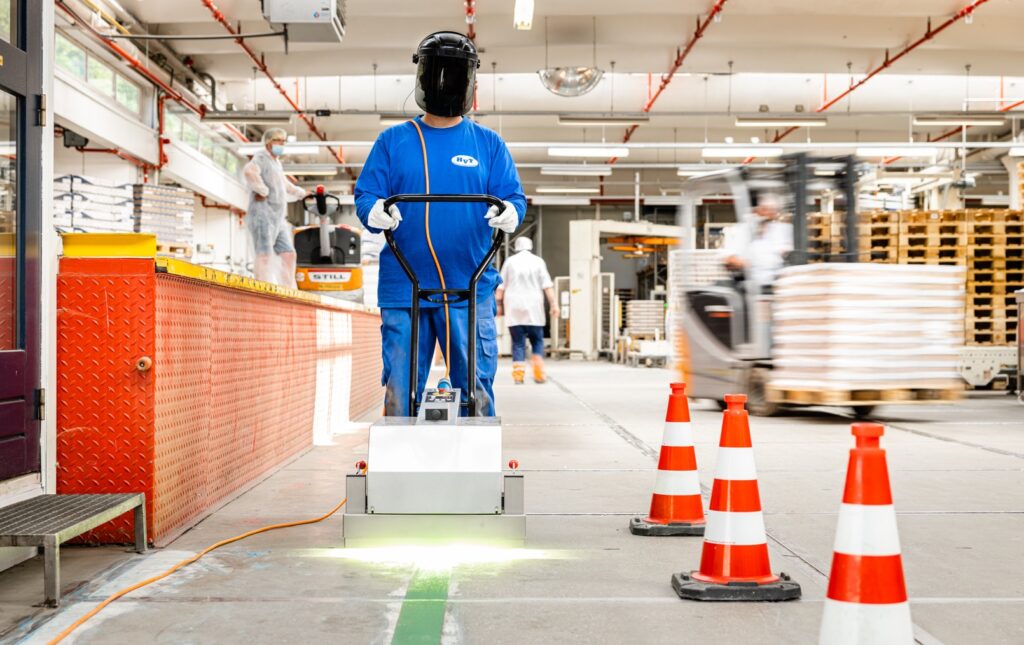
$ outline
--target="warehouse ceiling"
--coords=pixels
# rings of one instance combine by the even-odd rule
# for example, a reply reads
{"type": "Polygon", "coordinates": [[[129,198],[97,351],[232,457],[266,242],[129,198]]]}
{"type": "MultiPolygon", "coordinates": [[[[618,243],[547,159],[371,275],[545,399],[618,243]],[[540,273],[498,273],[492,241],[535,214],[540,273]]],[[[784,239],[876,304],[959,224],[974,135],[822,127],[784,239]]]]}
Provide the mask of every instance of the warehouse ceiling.
{"type": "MultiPolygon", "coordinates": [[[[982,0],[969,18],[957,20],[825,111],[827,128],[736,128],[736,116],[812,114],[911,43],[970,4],[970,0],[726,0],[719,19],[711,22],[632,139],[632,143],[769,142],[780,137],[787,142],[920,142],[935,138],[1005,141],[1018,130],[1013,115],[1000,125],[973,128],[949,138],[950,126],[914,124],[914,115],[970,111],[997,112],[1024,98],[1024,76],[1004,76],[1024,54],[1018,26],[1024,23],[1024,3],[1019,0],[982,0]]],[[[476,2],[476,41],[481,52],[477,118],[512,142],[621,142],[624,127],[569,127],[557,124],[559,113],[639,113],[654,93],[680,49],[693,41],[695,28],[715,4],[713,0],[649,0],[639,3],[605,0],[537,0],[531,31],[513,29],[513,0],[476,2]],[[548,93],[536,75],[542,67],[594,64],[607,73],[594,92],[570,100],[548,93]]],[[[377,113],[414,111],[411,54],[422,35],[441,29],[466,31],[465,4],[459,0],[346,0],[346,35],[341,43],[287,43],[280,36],[246,41],[293,99],[306,110],[329,109],[335,114],[315,120],[329,140],[345,141],[345,160],[359,164],[381,127],[377,113]]],[[[233,40],[167,41],[169,47],[218,80],[220,103],[231,102],[236,109],[289,110],[289,106],[233,40]]],[[[225,35],[204,1],[107,0],[113,11],[133,32],[167,35],[225,35]]],[[[213,4],[243,33],[265,32],[272,28],[262,17],[259,0],[221,0],[213,4]]],[[[628,162],[670,164],[700,162],[700,149],[632,149],[628,162]]],[[[512,148],[516,161],[529,165],[548,160],[546,148],[512,148]]],[[[313,138],[302,123],[293,118],[288,126],[300,140],[313,138]]],[[[323,152],[295,161],[326,162],[331,156],[323,152]]],[[[986,156],[987,168],[999,168],[998,154],[986,156]]],[[[529,168],[523,174],[531,184],[543,181],[529,168]]],[[[957,151],[941,151],[939,158],[956,159],[957,151]]]]}

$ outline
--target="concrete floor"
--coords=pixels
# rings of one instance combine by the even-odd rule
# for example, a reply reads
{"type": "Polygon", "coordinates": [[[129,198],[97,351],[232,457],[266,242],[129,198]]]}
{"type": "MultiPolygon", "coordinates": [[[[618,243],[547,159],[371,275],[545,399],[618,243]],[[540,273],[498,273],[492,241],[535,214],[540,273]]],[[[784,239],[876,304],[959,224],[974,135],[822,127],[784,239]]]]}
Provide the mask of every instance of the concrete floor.
{"type": "MultiPolygon", "coordinates": [[[[852,443],[847,418],[823,411],[751,421],[773,568],[791,574],[803,587],[803,600],[782,604],[702,604],[678,600],[668,584],[672,573],[697,568],[701,546],[700,538],[641,538],[628,534],[628,519],[648,506],[671,372],[562,361],[550,365],[551,383],[512,387],[507,364],[502,364],[497,395],[505,426],[505,458],[518,458],[527,481],[528,547],[521,551],[478,553],[442,572],[443,643],[667,642],[816,643],[848,450],[852,443]]],[[[1004,394],[978,394],[954,406],[882,408],[876,416],[889,424],[882,446],[887,447],[916,636],[921,643],[1023,643],[1024,635],[1024,408],[1004,394]]],[[[340,516],[319,524],[276,531],[225,547],[175,575],[118,601],[81,629],[71,643],[390,643],[398,629],[401,642],[439,642],[400,623],[403,606],[430,607],[431,600],[405,599],[418,578],[437,554],[340,551],[340,516]]],[[[44,642],[111,592],[153,574],[217,540],[261,525],[320,515],[344,496],[344,474],[365,452],[365,427],[336,436],[335,445],[316,447],[222,509],[166,549],[139,557],[117,549],[67,549],[64,553],[66,605],[56,612],[31,607],[42,599],[39,559],[0,575],[0,642],[44,642]]],[[[702,484],[711,485],[720,423],[718,408],[692,403],[702,484]]]]}

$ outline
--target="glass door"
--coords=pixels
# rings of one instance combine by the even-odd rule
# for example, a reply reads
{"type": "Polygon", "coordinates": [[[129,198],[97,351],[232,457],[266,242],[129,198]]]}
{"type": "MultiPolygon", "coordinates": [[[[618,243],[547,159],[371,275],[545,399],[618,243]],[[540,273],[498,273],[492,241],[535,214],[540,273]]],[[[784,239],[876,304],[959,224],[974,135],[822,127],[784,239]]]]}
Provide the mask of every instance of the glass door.
{"type": "Polygon", "coordinates": [[[42,2],[30,0],[0,0],[0,480],[38,471],[40,467],[40,421],[38,411],[40,400],[39,332],[42,189],[41,155],[43,126],[47,118],[45,100],[42,96],[42,2]]]}

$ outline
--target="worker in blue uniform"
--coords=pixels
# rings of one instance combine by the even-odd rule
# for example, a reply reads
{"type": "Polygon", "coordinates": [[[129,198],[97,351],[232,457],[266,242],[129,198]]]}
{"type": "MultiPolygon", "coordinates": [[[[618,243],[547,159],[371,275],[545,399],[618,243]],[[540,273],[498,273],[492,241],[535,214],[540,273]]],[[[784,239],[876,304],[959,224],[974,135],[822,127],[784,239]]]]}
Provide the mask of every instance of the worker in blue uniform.
{"type": "MultiPolygon", "coordinates": [[[[424,38],[412,60],[417,64],[415,98],[424,115],[379,134],[354,188],[357,215],[370,232],[390,230],[424,289],[467,288],[473,272],[488,252],[494,228],[512,234],[525,216],[526,202],[519,176],[505,142],[495,132],[463,117],[472,104],[479,58],[472,42],[460,33],[438,32],[424,38]],[[405,203],[384,209],[384,200],[395,194],[489,194],[503,200],[503,208],[479,203],[405,203]]],[[[388,247],[383,248],[380,258],[378,301],[382,316],[383,384],[386,388],[385,413],[392,416],[410,416],[408,399],[411,319],[411,284],[388,247]]],[[[416,400],[420,400],[437,343],[446,357],[446,374],[454,387],[467,392],[468,335],[467,302],[440,304],[421,300],[416,400]]],[[[497,342],[494,291],[501,280],[497,271],[490,266],[478,282],[476,388],[479,414],[494,416],[493,382],[497,367],[497,342]]]]}

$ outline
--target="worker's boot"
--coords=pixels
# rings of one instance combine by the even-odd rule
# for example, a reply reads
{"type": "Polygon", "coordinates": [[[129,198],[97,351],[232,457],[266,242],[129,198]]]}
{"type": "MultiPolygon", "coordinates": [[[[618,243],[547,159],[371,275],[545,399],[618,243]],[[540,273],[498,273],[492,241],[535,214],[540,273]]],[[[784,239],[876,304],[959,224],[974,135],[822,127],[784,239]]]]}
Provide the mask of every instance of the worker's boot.
{"type": "Polygon", "coordinates": [[[535,354],[532,358],[533,379],[537,383],[545,383],[544,362],[543,357],[535,354]]]}
{"type": "Polygon", "coordinates": [[[513,378],[515,384],[524,384],[525,374],[525,365],[522,363],[514,363],[512,372],[513,378]]]}

